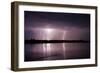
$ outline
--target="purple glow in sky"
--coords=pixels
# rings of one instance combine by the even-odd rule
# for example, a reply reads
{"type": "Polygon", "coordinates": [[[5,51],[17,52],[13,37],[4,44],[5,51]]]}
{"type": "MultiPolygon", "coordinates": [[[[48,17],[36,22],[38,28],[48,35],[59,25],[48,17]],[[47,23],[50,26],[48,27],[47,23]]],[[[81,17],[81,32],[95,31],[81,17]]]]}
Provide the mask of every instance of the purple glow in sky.
{"type": "MultiPolygon", "coordinates": [[[[85,40],[90,41],[90,15],[88,14],[82,14],[66,13],[61,13],[45,12],[39,12],[25,11],[24,13],[25,19],[24,24],[25,22],[25,35],[24,33],[25,40],[29,40],[33,39],[38,40],[85,40]]],[[[55,60],[72,59],[79,59],[90,58],[90,43],[44,43],[40,44],[25,44],[25,52],[24,59],[26,61],[33,61],[50,60],[55,60]]]]}

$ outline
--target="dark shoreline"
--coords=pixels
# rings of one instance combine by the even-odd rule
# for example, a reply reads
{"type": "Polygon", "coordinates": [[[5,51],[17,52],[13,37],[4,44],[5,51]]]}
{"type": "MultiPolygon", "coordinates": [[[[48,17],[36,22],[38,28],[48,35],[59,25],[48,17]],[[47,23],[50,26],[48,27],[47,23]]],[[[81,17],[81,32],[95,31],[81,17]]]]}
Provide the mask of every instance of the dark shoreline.
{"type": "Polygon", "coordinates": [[[47,43],[90,43],[90,41],[84,40],[36,40],[30,39],[32,40],[26,40],[24,41],[26,45],[27,44],[41,44],[44,43],[42,44],[47,43]]]}

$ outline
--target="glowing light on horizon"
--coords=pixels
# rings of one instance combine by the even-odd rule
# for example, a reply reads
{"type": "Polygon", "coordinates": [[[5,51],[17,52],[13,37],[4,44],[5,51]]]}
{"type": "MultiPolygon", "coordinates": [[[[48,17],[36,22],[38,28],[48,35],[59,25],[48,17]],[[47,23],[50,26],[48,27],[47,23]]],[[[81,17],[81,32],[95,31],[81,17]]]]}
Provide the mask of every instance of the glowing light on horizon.
{"type": "MultiPolygon", "coordinates": [[[[45,32],[45,34],[43,38],[47,40],[53,40],[54,39],[55,40],[56,38],[60,38],[58,40],[65,40],[65,37],[66,37],[66,31],[63,30],[60,30],[60,29],[52,29],[52,28],[46,28],[42,30],[45,32]],[[56,35],[56,34],[58,34],[56,35]],[[52,38],[52,37],[54,37],[52,38]],[[58,36],[57,35],[58,35],[58,36]],[[55,39],[54,38],[55,38],[55,39]]],[[[52,55],[52,50],[56,51],[54,49],[56,49],[57,50],[57,47],[56,46],[55,47],[53,46],[53,47],[51,47],[53,44],[50,43],[47,43],[47,44],[43,44],[44,56],[49,56],[52,55]]],[[[64,58],[66,58],[66,47],[65,47],[65,43],[60,44],[62,46],[63,56],[64,56],[64,58]]],[[[48,60],[50,57],[48,57],[48,60]]],[[[58,47],[59,48],[59,47],[58,47]]]]}
{"type": "Polygon", "coordinates": [[[50,33],[54,30],[52,29],[49,28],[45,29],[47,33],[50,33]]]}
{"type": "MultiPolygon", "coordinates": [[[[44,56],[49,55],[50,56],[51,54],[51,49],[52,51],[51,44],[49,43],[45,44],[43,44],[44,54],[44,56]]],[[[53,29],[47,28],[45,29],[44,30],[45,33],[46,31],[45,36],[46,34],[45,38],[46,40],[50,40],[50,35],[54,34],[53,33],[53,29]]],[[[49,57],[49,58],[50,58],[50,57],[49,57]]]]}

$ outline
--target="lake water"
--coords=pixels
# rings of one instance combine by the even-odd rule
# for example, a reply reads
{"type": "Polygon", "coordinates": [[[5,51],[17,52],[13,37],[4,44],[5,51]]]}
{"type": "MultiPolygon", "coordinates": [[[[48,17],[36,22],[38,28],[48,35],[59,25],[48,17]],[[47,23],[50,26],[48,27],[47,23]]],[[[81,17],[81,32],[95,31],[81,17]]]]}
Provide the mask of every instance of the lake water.
{"type": "Polygon", "coordinates": [[[46,44],[25,44],[24,59],[24,61],[37,61],[52,60],[57,60],[72,59],[83,59],[90,58],[90,43],[48,43],[46,44]]]}

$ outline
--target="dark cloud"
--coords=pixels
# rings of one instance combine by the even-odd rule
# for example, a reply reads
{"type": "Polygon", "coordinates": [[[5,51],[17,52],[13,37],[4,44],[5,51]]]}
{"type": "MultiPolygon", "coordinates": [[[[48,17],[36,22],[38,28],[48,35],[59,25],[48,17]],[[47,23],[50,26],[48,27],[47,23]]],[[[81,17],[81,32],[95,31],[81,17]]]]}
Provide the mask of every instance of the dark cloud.
{"type": "Polygon", "coordinates": [[[46,12],[39,12],[25,11],[25,26],[36,27],[51,26],[52,28],[52,24],[54,26],[63,27],[61,26],[65,27],[63,26],[68,27],[83,27],[81,28],[85,27],[87,28],[91,25],[89,25],[90,23],[89,19],[90,21],[90,14],[81,14],[77,13],[79,14],[71,13],[60,13],[46,12]]]}

